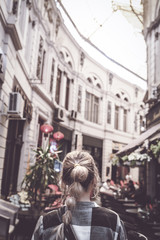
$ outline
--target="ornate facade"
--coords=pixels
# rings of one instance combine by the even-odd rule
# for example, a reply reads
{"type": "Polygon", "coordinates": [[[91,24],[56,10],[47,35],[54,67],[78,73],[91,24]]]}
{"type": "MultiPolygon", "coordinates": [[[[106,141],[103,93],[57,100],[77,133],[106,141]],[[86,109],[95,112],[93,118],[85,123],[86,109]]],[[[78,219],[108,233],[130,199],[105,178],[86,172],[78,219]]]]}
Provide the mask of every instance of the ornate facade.
{"type": "Polygon", "coordinates": [[[139,135],[142,104],[144,92],[141,88],[123,79],[104,67],[89,56],[77,43],[64,24],[62,17],[54,1],[25,0],[4,0],[0,6],[0,104],[1,108],[0,123],[0,179],[1,193],[5,196],[20,189],[20,185],[26,170],[28,162],[32,165],[32,149],[41,145],[41,134],[39,130],[41,125],[46,122],[53,124],[54,130],[59,129],[64,133],[64,139],[62,143],[63,155],[65,155],[68,151],[76,149],[84,149],[90,152],[94,157],[97,163],[103,182],[108,177],[112,177],[112,169],[110,159],[111,154],[121,149],[121,147],[139,135]]]}

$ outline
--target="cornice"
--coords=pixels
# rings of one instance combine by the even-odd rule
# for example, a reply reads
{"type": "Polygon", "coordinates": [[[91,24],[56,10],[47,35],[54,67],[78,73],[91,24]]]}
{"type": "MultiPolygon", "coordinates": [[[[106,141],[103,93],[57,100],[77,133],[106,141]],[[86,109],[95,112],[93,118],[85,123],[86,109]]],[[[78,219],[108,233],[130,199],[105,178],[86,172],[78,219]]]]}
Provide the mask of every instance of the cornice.
{"type": "Polygon", "coordinates": [[[0,18],[4,28],[5,32],[9,34],[17,51],[22,49],[22,45],[19,34],[17,29],[15,20],[15,16],[13,16],[12,21],[11,23],[11,21],[9,22],[6,18],[6,16],[5,16],[1,5],[0,7],[0,18]]]}

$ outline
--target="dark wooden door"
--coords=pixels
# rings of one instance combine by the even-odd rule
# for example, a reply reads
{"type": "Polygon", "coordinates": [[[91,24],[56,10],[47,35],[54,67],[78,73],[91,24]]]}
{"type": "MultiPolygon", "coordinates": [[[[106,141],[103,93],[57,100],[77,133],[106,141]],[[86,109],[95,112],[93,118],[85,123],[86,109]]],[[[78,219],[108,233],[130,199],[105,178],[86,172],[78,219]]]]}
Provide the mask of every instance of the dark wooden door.
{"type": "Polygon", "coordinates": [[[7,139],[6,143],[6,147],[5,156],[3,173],[2,184],[2,195],[6,197],[10,194],[16,193],[17,187],[17,180],[18,176],[20,159],[21,153],[21,149],[23,142],[22,140],[23,136],[24,121],[22,120],[10,120],[9,123],[7,139]]]}

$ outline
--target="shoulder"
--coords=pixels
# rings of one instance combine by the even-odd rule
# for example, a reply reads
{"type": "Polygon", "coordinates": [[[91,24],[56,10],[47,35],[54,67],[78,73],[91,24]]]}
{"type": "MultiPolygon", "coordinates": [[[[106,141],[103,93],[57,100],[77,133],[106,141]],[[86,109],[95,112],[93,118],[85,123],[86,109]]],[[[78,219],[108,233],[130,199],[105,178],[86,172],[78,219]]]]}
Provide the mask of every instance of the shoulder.
{"type": "Polygon", "coordinates": [[[114,230],[116,229],[117,223],[117,219],[119,218],[118,214],[111,210],[103,207],[94,207],[92,213],[92,226],[98,226],[109,227],[113,229],[114,230]]]}
{"type": "Polygon", "coordinates": [[[46,229],[50,227],[56,226],[62,223],[62,215],[63,215],[65,211],[65,207],[61,207],[61,208],[54,210],[48,213],[43,216],[43,225],[44,229],[46,229]]]}

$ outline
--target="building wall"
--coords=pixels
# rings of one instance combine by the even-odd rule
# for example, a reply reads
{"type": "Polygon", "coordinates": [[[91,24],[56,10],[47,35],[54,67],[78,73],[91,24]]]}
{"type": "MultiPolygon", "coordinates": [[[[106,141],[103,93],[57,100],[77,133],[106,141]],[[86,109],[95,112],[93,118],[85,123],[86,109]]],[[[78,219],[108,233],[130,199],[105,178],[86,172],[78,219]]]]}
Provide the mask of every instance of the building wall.
{"type": "Polygon", "coordinates": [[[135,132],[135,114],[138,115],[144,92],[144,91],[137,86],[126,81],[104,67],[89,56],[77,43],[68,31],[58,10],[54,1],[42,2],[44,1],[33,0],[31,6],[25,1],[19,1],[17,7],[14,1],[5,0],[1,3],[0,10],[0,48],[3,54],[4,60],[4,73],[0,75],[4,77],[4,84],[1,80],[0,105],[1,103],[0,136],[0,184],[2,181],[2,177],[4,169],[5,154],[8,124],[10,120],[7,113],[10,92],[14,91],[15,80],[21,90],[21,92],[28,106],[32,105],[32,118],[28,120],[28,114],[25,120],[24,118],[23,141],[21,152],[17,185],[17,189],[20,190],[20,185],[26,170],[28,164],[32,164],[34,161],[32,149],[37,147],[39,131],[39,126],[38,122],[39,116],[43,121],[54,125],[55,121],[55,108],[63,109],[64,114],[63,121],[60,126],[71,131],[72,135],[71,149],[82,149],[84,135],[99,139],[103,141],[102,164],[102,180],[104,181],[106,177],[106,166],[111,168],[110,155],[113,150],[113,143],[122,146],[126,144],[134,138],[138,136],[140,129],[138,118],[136,120],[138,126],[135,132]],[[93,115],[97,123],[86,120],[86,91],[90,94],[91,98],[98,102],[97,113],[93,115]],[[62,73],[60,92],[60,100],[58,104],[56,101],[57,78],[58,68],[62,73]],[[116,131],[114,124],[115,118],[115,105],[119,107],[119,127],[116,131]],[[69,78],[69,98],[68,109],[65,110],[67,78],[69,78]],[[81,108],[79,112],[77,108],[79,85],[81,86],[81,108]],[[124,108],[127,112],[127,127],[125,132],[123,128],[123,124],[124,108]],[[108,106],[108,101],[111,101],[111,121],[107,124],[108,106]],[[51,71],[53,58],[54,59],[53,84],[51,92],[51,71]],[[37,64],[43,72],[40,78],[37,73],[37,64]],[[77,114],[75,118],[70,117],[72,109],[77,114]],[[75,146],[75,137],[77,134],[77,142],[75,146]],[[138,88],[138,96],[134,95],[138,88]],[[115,96],[119,93],[119,97],[115,96]]]}
{"type": "MultiPolygon", "coordinates": [[[[159,111],[160,103],[159,105],[160,91],[160,67],[159,69],[160,61],[160,34],[159,36],[160,28],[160,1],[158,0],[153,1],[149,0],[150,1],[144,1],[144,37],[146,42],[147,48],[147,63],[148,85],[146,97],[145,99],[147,111],[146,119],[147,125],[147,130],[155,125],[160,123],[160,115],[159,111]]],[[[159,167],[158,159],[155,159],[146,165],[147,194],[152,197],[158,196],[158,190],[156,193],[156,188],[159,189],[158,175],[159,173],[159,167]]],[[[156,138],[156,132],[154,137],[156,138]]]]}

